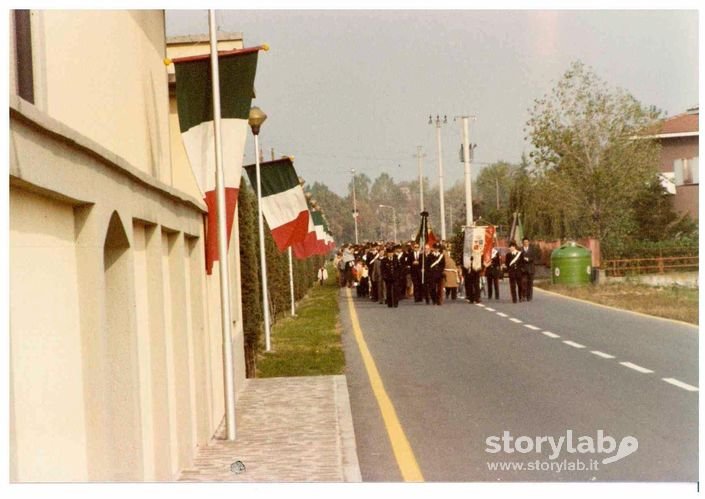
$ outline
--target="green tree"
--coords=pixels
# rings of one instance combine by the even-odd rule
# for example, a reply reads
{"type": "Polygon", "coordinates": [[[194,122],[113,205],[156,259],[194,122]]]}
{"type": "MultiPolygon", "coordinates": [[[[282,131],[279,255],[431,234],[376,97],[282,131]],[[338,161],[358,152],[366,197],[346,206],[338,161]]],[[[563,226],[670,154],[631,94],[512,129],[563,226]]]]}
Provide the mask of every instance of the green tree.
{"type": "Polygon", "coordinates": [[[527,125],[529,138],[534,149],[530,155],[536,168],[541,188],[531,194],[532,216],[540,213],[544,220],[536,225],[558,237],[562,229],[564,236],[574,237],[595,236],[605,244],[630,234],[635,228],[633,207],[636,199],[657,173],[659,146],[656,141],[637,137],[655,129],[660,112],[642,105],[633,96],[621,89],[611,89],[589,68],[580,62],[573,62],[550,93],[535,101],[527,125]]]}
{"type": "Polygon", "coordinates": [[[645,189],[636,197],[634,205],[635,221],[639,238],[650,241],[661,241],[669,239],[675,239],[685,236],[690,236],[697,230],[697,226],[687,214],[681,216],[674,210],[671,197],[662,185],[658,177],[654,177],[645,189]]]}
{"type": "MultiPolygon", "coordinates": [[[[474,185],[477,185],[477,201],[481,208],[483,219],[490,223],[497,225],[502,224],[506,224],[509,218],[509,203],[510,193],[513,183],[513,177],[517,167],[505,161],[499,161],[484,168],[480,173],[474,185]]],[[[472,200],[475,201],[475,195],[472,200]]]]}

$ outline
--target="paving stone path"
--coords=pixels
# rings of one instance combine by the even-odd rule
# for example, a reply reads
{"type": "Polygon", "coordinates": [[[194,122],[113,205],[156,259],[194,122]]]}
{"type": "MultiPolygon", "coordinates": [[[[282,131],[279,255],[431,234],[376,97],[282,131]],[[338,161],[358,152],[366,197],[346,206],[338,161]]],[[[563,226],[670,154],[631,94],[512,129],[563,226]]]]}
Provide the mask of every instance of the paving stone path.
{"type": "Polygon", "coordinates": [[[237,440],[233,442],[225,441],[223,425],[207,446],[199,450],[191,468],[182,471],[179,481],[209,482],[222,481],[245,482],[359,482],[361,479],[345,376],[327,376],[255,379],[248,379],[237,403],[236,423],[237,440]]]}

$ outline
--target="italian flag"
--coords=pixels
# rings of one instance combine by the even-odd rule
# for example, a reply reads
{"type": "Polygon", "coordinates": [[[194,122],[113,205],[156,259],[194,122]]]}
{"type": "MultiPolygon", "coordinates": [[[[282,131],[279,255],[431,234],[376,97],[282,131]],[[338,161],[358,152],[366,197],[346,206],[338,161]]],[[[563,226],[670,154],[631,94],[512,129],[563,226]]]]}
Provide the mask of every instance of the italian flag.
{"type": "Polygon", "coordinates": [[[317,238],[311,210],[309,212],[310,216],[309,216],[306,235],[303,241],[298,242],[292,245],[293,254],[298,259],[302,260],[316,254],[317,238]]]}
{"type": "MultiPolygon", "coordinates": [[[[309,211],[305,196],[292,162],[291,158],[286,157],[278,160],[260,163],[261,199],[263,214],[271,231],[274,241],[281,252],[288,247],[305,239],[309,226],[309,211]]],[[[256,165],[245,166],[251,184],[257,189],[256,165]]]]}
{"type": "Polygon", "coordinates": [[[327,226],[323,214],[318,210],[311,208],[309,210],[310,216],[308,224],[308,231],[303,241],[297,243],[292,246],[294,256],[298,259],[304,259],[314,255],[322,255],[328,253],[334,245],[332,237],[327,232],[327,226]]]}
{"type": "Polygon", "coordinates": [[[312,215],[314,224],[314,228],[316,235],[316,254],[326,254],[329,248],[327,242],[325,225],[324,219],[322,213],[318,210],[313,210],[312,215]]]}
{"type": "MultiPolygon", "coordinates": [[[[211,274],[214,261],[219,259],[217,241],[217,217],[215,183],[215,153],[211,70],[210,55],[175,58],[176,92],[180,130],[187,155],[197,182],[208,208],[205,236],[207,274],[211,274]]],[[[225,182],[227,240],[229,244],[242,171],[242,161],[247,134],[249,112],[254,94],[254,83],[258,53],[264,46],[219,53],[219,81],[221,104],[221,127],[223,159],[223,170],[225,182]]]]}

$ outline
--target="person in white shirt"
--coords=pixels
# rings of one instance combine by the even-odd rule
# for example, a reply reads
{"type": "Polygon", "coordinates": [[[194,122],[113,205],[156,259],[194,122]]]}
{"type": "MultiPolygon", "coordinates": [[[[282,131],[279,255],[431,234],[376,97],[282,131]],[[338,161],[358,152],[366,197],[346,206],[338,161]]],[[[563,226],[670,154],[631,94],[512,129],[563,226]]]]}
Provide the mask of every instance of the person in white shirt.
{"type": "Polygon", "coordinates": [[[323,286],[324,282],[328,279],[328,275],[327,270],[324,266],[320,267],[317,273],[317,279],[320,285],[323,286]]]}

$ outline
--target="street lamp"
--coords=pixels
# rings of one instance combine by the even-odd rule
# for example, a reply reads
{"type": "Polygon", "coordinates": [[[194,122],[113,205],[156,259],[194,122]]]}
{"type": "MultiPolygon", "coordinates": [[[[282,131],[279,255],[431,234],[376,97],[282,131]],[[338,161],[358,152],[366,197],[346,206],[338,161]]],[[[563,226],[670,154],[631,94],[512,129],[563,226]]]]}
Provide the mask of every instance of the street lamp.
{"type": "MultiPolygon", "coordinates": [[[[440,130],[442,124],[447,124],[447,117],[445,114],[442,121],[439,115],[437,115],[435,121],[437,138],[438,156],[439,182],[440,211],[441,225],[441,238],[444,242],[446,240],[445,217],[444,194],[443,172],[442,155],[441,135],[440,130]]],[[[429,125],[434,123],[432,116],[429,114],[429,125]]]]}
{"type": "Polygon", "coordinates": [[[255,155],[258,209],[258,223],[260,247],[261,272],[264,322],[265,342],[265,349],[268,353],[271,349],[270,320],[268,301],[267,272],[264,233],[264,224],[262,207],[261,180],[258,137],[261,126],[268,116],[259,108],[255,106],[251,108],[248,119],[248,123],[250,126],[255,139],[255,155]]]}
{"type": "Polygon", "coordinates": [[[393,212],[393,226],[394,242],[396,245],[397,241],[397,232],[396,215],[396,211],[394,206],[393,206],[381,204],[380,203],[379,208],[391,208],[393,212]]]}
{"type": "Polygon", "coordinates": [[[356,197],[355,174],[355,169],[351,169],[352,177],[352,185],[353,207],[354,230],[355,232],[355,244],[358,245],[358,223],[357,219],[358,217],[358,212],[356,206],[356,197]]]}

